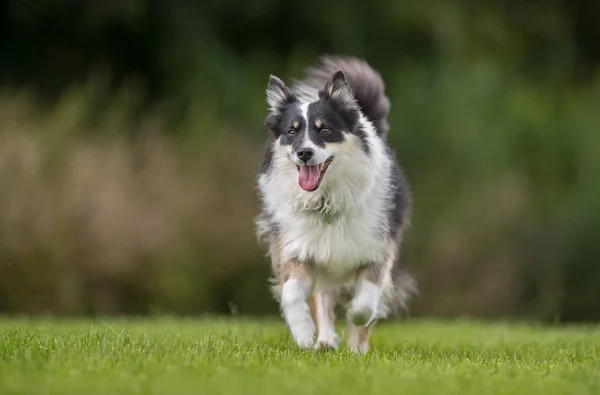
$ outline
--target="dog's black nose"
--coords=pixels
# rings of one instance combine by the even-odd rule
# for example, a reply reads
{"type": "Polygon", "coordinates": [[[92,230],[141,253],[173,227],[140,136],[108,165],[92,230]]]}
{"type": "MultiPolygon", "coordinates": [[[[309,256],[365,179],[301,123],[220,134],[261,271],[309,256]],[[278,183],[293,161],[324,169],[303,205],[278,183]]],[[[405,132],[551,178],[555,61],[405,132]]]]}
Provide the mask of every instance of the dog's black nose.
{"type": "Polygon", "coordinates": [[[309,161],[313,156],[314,154],[314,150],[311,148],[302,148],[297,151],[297,157],[301,160],[305,162],[309,161]]]}

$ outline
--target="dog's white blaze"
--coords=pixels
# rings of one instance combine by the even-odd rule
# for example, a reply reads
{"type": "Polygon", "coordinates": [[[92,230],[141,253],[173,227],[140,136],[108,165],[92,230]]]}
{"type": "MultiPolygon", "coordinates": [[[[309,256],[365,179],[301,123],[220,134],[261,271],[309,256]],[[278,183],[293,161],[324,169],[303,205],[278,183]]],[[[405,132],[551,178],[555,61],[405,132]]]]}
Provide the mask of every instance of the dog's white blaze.
{"type": "MultiPolygon", "coordinates": [[[[310,138],[308,131],[309,124],[308,113],[308,107],[310,103],[306,103],[300,106],[301,115],[304,120],[305,129],[301,146],[303,148],[312,148],[314,151],[314,155],[312,159],[311,164],[317,164],[325,162],[333,153],[332,151],[320,147],[315,144],[310,138]]],[[[298,165],[303,164],[294,154],[292,157],[294,162],[298,165]]]]}
{"type": "Polygon", "coordinates": [[[311,284],[295,279],[290,279],[282,286],[281,304],[283,315],[295,341],[302,348],[307,348],[312,346],[314,341],[314,337],[316,330],[307,301],[310,295],[312,289],[311,284]]]}
{"type": "Polygon", "coordinates": [[[308,103],[304,103],[300,106],[301,114],[305,122],[305,125],[308,125],[308,107],[310,104],[310,102],[306,102],[308,103]]]}
{"type": "Polygon", "coordinates": [[[315,144],[310,138],[308,131],[309,126],[308,111],[308,107],[310,103],[306,103],[300,106],[301,115],[304,120],[305,129],[304,132],[303,139],[301,147],[305,147],[314,149],[315,151],[314,159],[315,163],[319,163],[324,161],[328,158],[324,156],[327,154],[322,151],[326,151],[315,144]],[[320,157],[324,157],[324,159],[320,160],[320,157]]]}
{"type": "Polygon", "coordinates": [[[389,195],[392,162],[386,152],[384,142],[377,136],[371,123],[361,116],[360,120],[369,143],[370,155],[365,154],[357,137],[348,133],[346,140],[340,143],[328,144],[325,149],[329,155],[334,154],[335,158],[328,170],[319,189],[313,192],[303,191],[298,184],[298,172],[295,165],[290,161],[286,148],[275,143],[272,167],[268,175],[260,175],[259,182],[266,210],[278,225],[282,259],[298,259],[302,261],[314,261],[324,278],[316,280],[317,288],[336,286],[348,280],[348,275],[359,266],[369,262],[383,262],[386,256],[387,241],[384,235],[388,225],[389,195]]]}

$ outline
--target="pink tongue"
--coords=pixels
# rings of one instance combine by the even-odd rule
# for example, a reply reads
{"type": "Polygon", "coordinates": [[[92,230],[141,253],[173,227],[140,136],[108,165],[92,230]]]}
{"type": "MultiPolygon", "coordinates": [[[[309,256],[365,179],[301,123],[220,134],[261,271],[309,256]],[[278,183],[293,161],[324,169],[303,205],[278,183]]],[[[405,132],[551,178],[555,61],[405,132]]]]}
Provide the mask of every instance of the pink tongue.
{"type": "Polygon", "coordinates": [[[299,174],[298,181],[301,188],[307,191],[312,191],[316,189],[319,179],[320,173],[318,165],[299,165],[299,174]]]}

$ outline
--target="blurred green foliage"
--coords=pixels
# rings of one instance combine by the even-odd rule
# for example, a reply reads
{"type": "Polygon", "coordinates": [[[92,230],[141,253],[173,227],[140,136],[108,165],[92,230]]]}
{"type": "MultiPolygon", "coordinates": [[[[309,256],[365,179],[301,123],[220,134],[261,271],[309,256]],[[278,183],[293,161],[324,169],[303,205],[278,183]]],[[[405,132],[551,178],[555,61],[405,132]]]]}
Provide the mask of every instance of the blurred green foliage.
{"type": "Polygon", "coordinates": [[[600,155],[600,67],[600,3],[589,1],[456,1],[430,0],[410,3],[387,0],[352,2],[263,0],[251,2],[206,0],[36,1],[9,0],[0,3],[0,82],[3,93],[0,102],[0,311],[63,314],[234,313],[247,314],[276,312],[267,290],[268,265],[252,236],[252,219],[257,210],[253,180],[266,135],[264,90],[269,73],[290,80],[325,52],[365,57],[385,77],[392,106],[390,139],[416,192],[413,223],[405,244],[403,258],[417,276],[422,294],[411,310],[412,315],[504,317],[526,317],[547,320],[596,320],[600,318],[600,242],[600,155]]]}

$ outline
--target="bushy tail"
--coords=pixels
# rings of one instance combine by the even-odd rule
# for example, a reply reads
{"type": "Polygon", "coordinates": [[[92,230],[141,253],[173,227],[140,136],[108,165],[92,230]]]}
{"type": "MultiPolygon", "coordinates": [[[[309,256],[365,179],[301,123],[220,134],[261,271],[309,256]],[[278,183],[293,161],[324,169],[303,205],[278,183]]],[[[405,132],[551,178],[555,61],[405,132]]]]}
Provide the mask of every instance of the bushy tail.
{"type": "Polygon", "coordinates": [[[409,304],[413,298],[419,294],[417,284],[413,276],[409,272],[404,269],[396,266],[392,274],[393,290],[393,295],[391,295],[390,312],[393,315],[399,315],[403,312],[407,313],[409,309],[409,304]]]}
{"type": "Polygon", "coordinates": [[[385,137],[389,129],[388,116],[390,109],[390,102],[385,93],[385,85],[379,73],[374,70],[368,63],[363,60],[354,57],[322,56],[320,64],[306,69],[306,76],[304,80],[296,84],[295,90],[301,94],[316,96],[319,89],[323,88],[337,70],[343,71],[349,84],[354,92],[355,98],[365,115],[375,126],[379,135],[385,137]]]}

